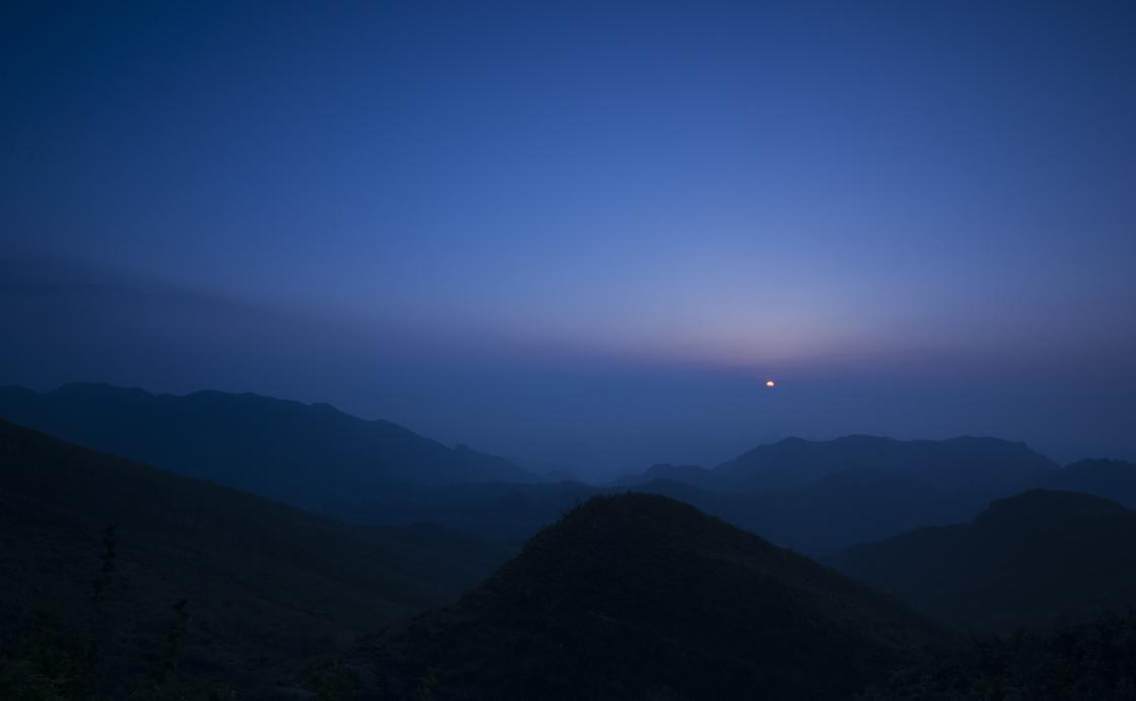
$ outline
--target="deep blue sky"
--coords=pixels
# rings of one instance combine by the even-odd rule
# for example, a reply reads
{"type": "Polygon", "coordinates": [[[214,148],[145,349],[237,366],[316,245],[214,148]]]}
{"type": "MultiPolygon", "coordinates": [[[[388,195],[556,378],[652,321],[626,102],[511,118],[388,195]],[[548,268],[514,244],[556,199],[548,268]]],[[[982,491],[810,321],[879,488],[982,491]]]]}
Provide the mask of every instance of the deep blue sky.
{"type": "Polygon", "coordinates": [[[320,400],[535,463],[611,473],[658,461],[715,463],[756,442],[791,434],[821,438],[854,431],[932,437],[974,432],[1023,439],[1063,460],[1087,454],[1136,458],[1136,18],[1131,3],[447,3],[186,3],[5,7],[3,26],[0,310],[6,317],[0,381],[46,388],[67,380],[102,380],[176,392],[208,387],[320,400]],[[767,375],[782,380],[775,393],[759,389],[767,375]]]}

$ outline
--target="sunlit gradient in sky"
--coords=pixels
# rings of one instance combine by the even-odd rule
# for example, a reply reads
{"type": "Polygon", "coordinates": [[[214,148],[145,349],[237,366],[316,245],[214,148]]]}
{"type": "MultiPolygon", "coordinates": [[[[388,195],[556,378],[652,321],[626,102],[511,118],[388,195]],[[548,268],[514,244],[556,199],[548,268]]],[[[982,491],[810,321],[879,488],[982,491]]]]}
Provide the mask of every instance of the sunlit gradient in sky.
{"type": "Polygon", "coordinates": [[[867,431],[903,436],[978,433],[1025,439],[1063,459],[1089,454],[1136,455],[1136,21],[1131,3],[395,3],[127,3],[117,8],[6,5],[3,20],[3,306],[8,322],[0,381],[44,387],[68,380],[102,380],[174,391],[211,387],[323,400],[544,466],[610,474],[653,461],[714,463],[760,439],[867,431]]]}

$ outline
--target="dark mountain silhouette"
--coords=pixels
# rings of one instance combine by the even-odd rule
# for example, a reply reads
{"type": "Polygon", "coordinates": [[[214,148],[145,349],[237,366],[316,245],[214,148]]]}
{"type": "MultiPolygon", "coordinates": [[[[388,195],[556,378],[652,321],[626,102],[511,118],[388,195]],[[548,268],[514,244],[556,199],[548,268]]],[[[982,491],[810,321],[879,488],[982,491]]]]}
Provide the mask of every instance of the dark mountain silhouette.
{"type": "Polygon", "coordinates": [[[1050,481],[1049,486],[1054,489],[1073,491],[1091,494],[1111,499],[1131,508],[1136,508],[1136,463],[1116,460],[1095,459],[1080,461],[1069,465],[1057,472],[1050,481]]]}
{"type": "Polygon", "coordinates": [[[994,502],[970,524],[916,530],[879,543],[854,547],[835,561],[846,574],[896,595],[929,614],[963,628],[993,630],[1087,620],[1107,610],[1124,610],[1136,603],[1136,514],[1115,502],[1091,495],[1056,491],[1034,490],[994,502]]]}
{"type": "Polygon", "coordinates": [[[76,629],[88,630],[93,588],[99,588],[105,632],[100,648],[101,664],[110,684],[119,684],[142,666],[150,650],[158,649],[174,615],[170,607],[183,599],[189,615],[185,639],[185,668],[204,677],[219,677],[248,688],[279,675],[292,676],[305,657],[338,649],[359,633],[406,614],[456,599],[459,593],[489,573],[507,555],[470,538],[429,527],[390,529],[350,527],[245,493],[176,475],[63,442],[0,420],[0,658],[34,610],[47,609],[76,629]],[[107,547],[113,552],[109,574],[105,568],[107,547]]]}
{"type": "Polygon", "coordinates": [[[763,698],[767,699],[846,698],[938,637],[937,631],[901,606],[809,560],[705,515],[689,505],[656,495],[628,494],[592,499],[534,537],[519,556],[452,607],[427,613],[362,645],[356,658],[376,698],[493,699],[627,698],[640,699],[763,698]]]}
{"type": "Polygon", "coordinates": [[[182,396],[150,394],[144,391],[94,384],[72,384],[42,395],[23,388],[0,388],[0,417],[90,447],[192,476],[243,489],[275,499],[312,508],[365,491],[376,492],[402,485],[432,485],[493,481],[530,481],[532,475],[506,460],[461,447],[452,449],[386,421],[367,421],[345,414],[326,404],[306,404],[254,395],[205,391],[182,396]]]}

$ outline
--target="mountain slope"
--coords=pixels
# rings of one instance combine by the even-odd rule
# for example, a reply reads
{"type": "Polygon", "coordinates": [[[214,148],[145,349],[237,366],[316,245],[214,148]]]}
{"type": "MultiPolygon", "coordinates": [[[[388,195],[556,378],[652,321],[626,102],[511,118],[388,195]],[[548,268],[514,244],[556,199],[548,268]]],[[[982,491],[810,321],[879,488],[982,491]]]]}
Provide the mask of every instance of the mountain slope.
{"type": "Polygon", "coordinates": [[[357,658],[368,671],[376,698],[406,698],[423,693],[434,699],[683,698],[846,698],[921,645],[936,639],[936,631],[900,606],[811,561],[705,515],[686,504],[656,495],[629,494],[594,498],[533,538],[521,554],[453,607],[433,612],[390,630],[361,648],[357,658]]]}
{"type": "Polygon", "coordinates": [[[22,388],[0,388],[0,417],[96,449],[306,507],[322,508],[327,502],[366,491],[380,491],[395,485],[431,485],[492,481],[528,481],[528,473],[505,460],[463,448],[452,449],[389,422],[360,420],[323,403],[310,405],[249,394],[240,395],[209,391],[180,396],[151,394],[141,390],[75,383],[41,395],[22,388]]]}
{"type": "Polygon", "coordinates": [[[433,529],[366,529],[349,527],[234,490],[187,478],[84,449],[0,420],[0,622],[0,646],[8,642],[34,609],[48,609],[82,629],[91,615],[92,587],[99,586],[114,636],[104,651],[118,671],[109,676],[121,679],[157,644],[172,616],[170,606],[185,598],[191,618],[187,638],[186,664],[191,670],[248,684],[259,683],[279,666],[291,671],[303,657],[336,649],[357,634],[400,616],[451,600],[504,559],[502,554],[475,541],[433,529]],[[105,572],[108,534],[113,552],[110,573],[105,572]]]}
{"type": "Polygon", "coordinates": [[[837,560],[843,572],[884,590],[891,591],[921,610],[961,627],[976,629],[1005,630],[1021,625],[1040,626],[1063,620],[1085,621],[1103,612],[1136,606],[1136,539],[1136,514],[1114,502],[1090,495],[1055,491],[1035,490],[995,502],[970,524],[917,530],[882,542],[852,548],[837,560]]]}
{"type": "Polygon", "coordinates": [[[970,645],[922,660],[911,668],[898,670],[885,681],[860,697],[857,701],[990,701],[995,698],[1036,701],[1132,701],[1136,696],[1136,610],[1123,615],[1111,614],[1092,621],[1040,631],[1017,631],[1011,636],[975,636],[970,645]]]}
{"type": "Polygon", "coordinates": [[[1136,463],[1117,460],[1096,459],[1080,461],[1069,465],[1054,474],[1049,484],[1049,488],[1091,494],[1114,500],[1129,508],[1136,508],[1136,463]]]}

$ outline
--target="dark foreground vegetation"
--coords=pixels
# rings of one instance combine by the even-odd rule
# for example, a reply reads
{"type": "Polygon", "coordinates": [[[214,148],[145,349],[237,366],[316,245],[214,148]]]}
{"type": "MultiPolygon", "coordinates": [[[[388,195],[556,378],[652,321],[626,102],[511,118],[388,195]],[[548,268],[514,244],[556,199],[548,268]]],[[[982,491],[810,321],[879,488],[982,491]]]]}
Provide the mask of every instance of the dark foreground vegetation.
{"type": "Polygon", "coordinates": [[[1109,615],[1093,622],[1040,631],[1020,630],[1014,634],[974,638],[952,653],[894,673],[888,681],[874,686],[860,697],[865,701],[1020,701],[1043,700],[1088,701],[1130,701],[1136,698],[1136,612],[1123,615],[1109,615]]]}

